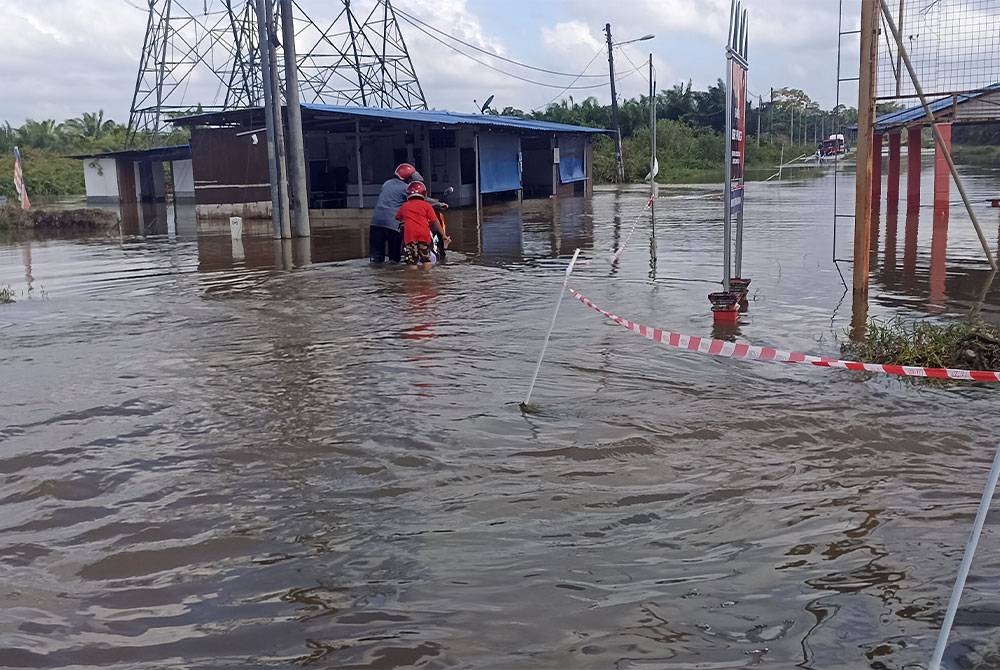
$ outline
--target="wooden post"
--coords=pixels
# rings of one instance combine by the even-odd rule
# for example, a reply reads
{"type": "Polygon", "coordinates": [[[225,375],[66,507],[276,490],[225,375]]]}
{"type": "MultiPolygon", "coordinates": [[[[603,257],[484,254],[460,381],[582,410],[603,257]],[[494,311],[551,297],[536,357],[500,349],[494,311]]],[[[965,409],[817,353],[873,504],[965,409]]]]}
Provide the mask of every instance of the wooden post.
{"type": "MultiPolygon", "coordinates": [[[[872,147],[874,123],[877,54],[878,0],[862,0],[860,40],[860,65],[858,115],[858,129],[856,163],[856,197],[853,260],[853,291],[856,296],[863,297],[866,304],[869,285],[869,256],[872,213],[872,147]]],[[[863,336],[863,325],[855,323],[854,336],[863,336]]],[[[854,309],[855,318],[862,312],[867,316],[867,310],[854,309]]]]}
{"type": "Polygon", "coordinates": [[[908,128],[907,145],[907,213],[919,211],[920,203],[921,169],[921,143],[922,129],[919,125],[908,128]]]}
{"type": "Polygon", "coordinates": [[[887,213],[893,213],[898,212],[900,177],[901,131],[894,131],[889,133],[888,179],[887,186],[887,213]]]}

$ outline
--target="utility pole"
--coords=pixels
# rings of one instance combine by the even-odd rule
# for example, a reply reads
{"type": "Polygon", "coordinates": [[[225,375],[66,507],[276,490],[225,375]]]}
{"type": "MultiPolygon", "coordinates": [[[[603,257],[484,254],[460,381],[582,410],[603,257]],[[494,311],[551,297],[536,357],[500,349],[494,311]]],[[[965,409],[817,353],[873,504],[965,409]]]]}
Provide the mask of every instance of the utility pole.
{"type": "Polygon", "coordinates": [[[761,124],[761,118],[763,111],[762,99],[758,95],[758,109],[756,146],[759,148],[760,146],[761,124]]]}
{"type": "Polygon", "coordinates": [[[298,68],[295,43],[295,32],[291,0],[279,0],[283,38],[283,51],[285,70],[286,98],[289,132],[289,145],[288,168],[294,214],[294,234],[298,237],[310,237],[310,229],[308,194],[306,182],[304,145],[298,79],[298,68]]]}
{"type": "Polygon", "coordinates": [[[267,150],[272,212],[273,237],[279,240],[282,236],[281,216],[280,211],[279,176],[275,143],[276,133],[274,113],[274,104],[269,83],[272,77],[268,53],[270,49],[270,42],[268,34],[264,4],[268,0],[256,0],[256,10],[261,70],[262,74],[267,150]]]}
{"type": "Polygon", "coordinates": [[[271,0],[257,0],[258,8],[263,8],[263,14],[258,13],[258,21],[263,17],[266,41],[261,45],[262,53],[262,61],[266,58],[270,75],[262,84],[271,89],[271,111],[273,119],[279,206],[280,238],[291,238],[285,143],[285,138],[281,107],[281,97],[275,45],[276,39],[273,11],[271,0]]]}
{"type": "Polygon", "coordinates": [[[617,97],[613,56],[613,43],[610,23],[607,23],[605,27],[608,51],[612,116],[616,156],[617,176],[619,183],[623,182],[625,177],[624,170],[621,135],[617,97]]]}

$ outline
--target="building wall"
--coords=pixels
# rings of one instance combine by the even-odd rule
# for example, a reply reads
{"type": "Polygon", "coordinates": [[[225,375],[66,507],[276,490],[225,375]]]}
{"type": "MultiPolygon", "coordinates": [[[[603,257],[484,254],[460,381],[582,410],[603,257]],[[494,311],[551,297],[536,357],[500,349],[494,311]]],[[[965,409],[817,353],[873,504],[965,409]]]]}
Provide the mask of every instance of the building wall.
{"type": "Polygon", "coordinates": [[[269,217],[270,192],[266,142],[263,132],[257,134],[258,140],[254,145],[251,136],[236,137],[237,129],[229,128],[196,128],[192,129],[191,145],[192,149],[192,171],[195,199],[199,214],[225,216],[229,211],[237,212],[245,204],[256,204],[267,203],[267,213],[269,217]],[[235,210],[230,205],[238,205],[235,210]]]}
{"type": "Polygon", "coordinates": [[[84,168],[85,186],[88,203],[118,203],[120,199],[116,160],[112,158],[87,158],[82,161],[84,168]]]}
{"type": "Polygon", "coordinates": [[[172,161],[173,188],[175,197],[182,198],[193,198],[195,194],[193,170],[193,161],[189,159],[188,160],[172,161]]]}

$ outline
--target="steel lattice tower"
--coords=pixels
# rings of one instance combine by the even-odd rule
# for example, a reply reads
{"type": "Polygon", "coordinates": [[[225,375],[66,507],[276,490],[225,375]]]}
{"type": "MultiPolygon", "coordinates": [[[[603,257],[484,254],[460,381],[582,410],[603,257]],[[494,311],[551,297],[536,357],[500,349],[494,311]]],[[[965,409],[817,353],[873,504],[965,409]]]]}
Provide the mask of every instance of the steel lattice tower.
{"type": "MultiPolygon", "coordinates": [[[[255,0],[147,0],[150,9],[129,120],[129,142],[163,132],[169,115],[198,111],[214,111],[262,105],[255,0]]],[[[340,11],[330,22],[321,22],[306,11],[307,0],[295,0],[294,4],[301,100],[307,102],[405,109],[426,109],[427,105],[410,58],[390,0],[353,0],[340,0],[340,11]]],[[[277,43],[281,32],[270,31],[277,43]]],[[[271,0],[277,16],[278,2],[271,0]]]]}

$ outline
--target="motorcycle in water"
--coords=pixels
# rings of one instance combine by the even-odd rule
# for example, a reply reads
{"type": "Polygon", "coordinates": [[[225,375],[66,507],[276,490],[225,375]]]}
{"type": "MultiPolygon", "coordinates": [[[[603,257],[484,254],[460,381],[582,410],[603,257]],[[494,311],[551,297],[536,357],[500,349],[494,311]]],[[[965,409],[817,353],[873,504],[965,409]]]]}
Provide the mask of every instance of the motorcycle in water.
{"type": "Polygon", "coordinates": [[[449,186],[438,200],[431,202],[436,212],[439,224],[444,236],[439,235],[436,231],[432,231],[432,253],[436,264],[446,262],[446,250],[448,245],[445,239],[447,236],[447,231],[444,212],[448,207],[447,198],[454,192],[454,188],[449,186]]]}

